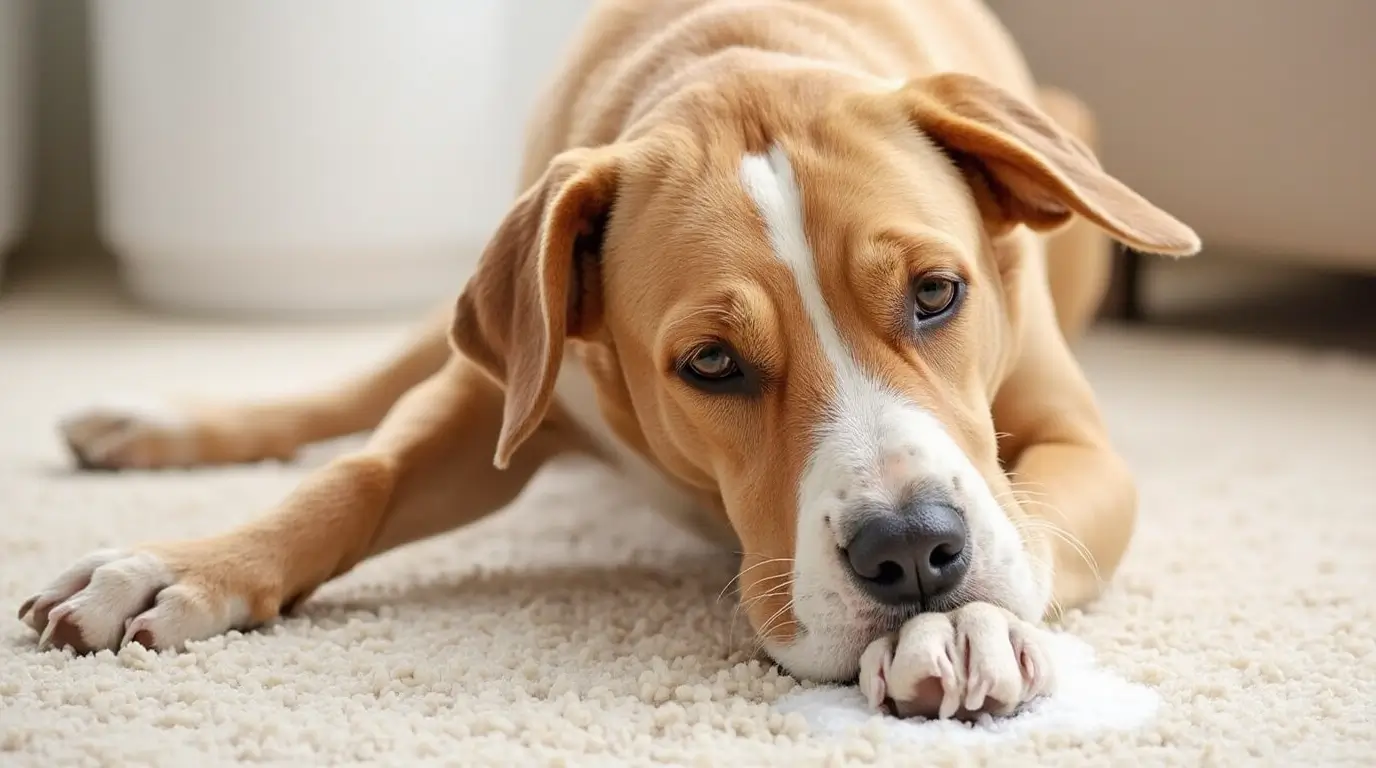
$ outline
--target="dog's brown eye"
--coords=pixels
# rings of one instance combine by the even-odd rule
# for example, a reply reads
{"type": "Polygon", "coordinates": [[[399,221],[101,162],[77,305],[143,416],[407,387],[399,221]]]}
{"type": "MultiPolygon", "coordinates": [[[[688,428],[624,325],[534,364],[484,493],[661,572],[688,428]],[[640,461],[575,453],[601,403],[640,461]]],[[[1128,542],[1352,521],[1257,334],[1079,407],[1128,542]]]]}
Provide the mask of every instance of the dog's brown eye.
{"type": "Polygon", "coordinates": [[[711,380],[720,380],[739,373],[739,367],[725,349],[718,345],[711,345],[697,351],[687,364],[693,374],[702,379],[711,380]]]}
{"type": "Polygon", "coordinates": [[[933,276],[925,276],[917,280],[913,287],[914,317],[919,322],[930,321],[946,314],[954,307],[961,294],[961,283],[949,277],[933,276]]]}
{"type": "Polygon", "coordinates": [[[754,395],[760,392],[761,384],[758,371],[739,356],[723,341],[699,347],[677,364],[677,375],[686,383],[700,391],[709,394],[754,395]]]}

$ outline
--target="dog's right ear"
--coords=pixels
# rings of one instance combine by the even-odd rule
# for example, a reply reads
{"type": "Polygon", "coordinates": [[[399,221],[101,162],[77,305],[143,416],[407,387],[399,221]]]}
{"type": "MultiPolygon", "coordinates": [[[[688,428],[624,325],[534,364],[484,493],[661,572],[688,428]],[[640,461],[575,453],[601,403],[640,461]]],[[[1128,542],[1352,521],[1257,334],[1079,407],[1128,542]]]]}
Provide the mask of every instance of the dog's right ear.
{"type": "Polygon", "coordinates": [[[569,150],[553,159],[542,177],[518,198],[483,251],[477,267],[458,300],[450,336],[455,349],[486,371],[505,391],[503,422],[493,462],[504,469],[517,448],[534,432],[547,413],[562,360],[566,339],[591,334],[601,321],[600,259],[603,235],[618,185],[622,160],[614,147],[569,150]]]}

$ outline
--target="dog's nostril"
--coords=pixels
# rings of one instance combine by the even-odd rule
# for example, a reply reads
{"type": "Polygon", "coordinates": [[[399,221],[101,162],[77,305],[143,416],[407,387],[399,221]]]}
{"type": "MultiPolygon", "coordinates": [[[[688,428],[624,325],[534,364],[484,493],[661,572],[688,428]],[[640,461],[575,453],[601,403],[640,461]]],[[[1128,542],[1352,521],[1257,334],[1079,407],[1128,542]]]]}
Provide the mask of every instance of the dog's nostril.
{"type": "Polygon", "coordinates": [[[931,551],[929,558],[929,562],[932,567],[940,569],[952,564],[961,556],[963,549],[947,544],[941,544],[931,551]]]}
{"type": "Polygon", "coordinates": [[[879,566],[877,575],[869,579],[879,585],[886,586],[896,584],[904,578],[904,569],[899,563],[892,561],[884,561],[879,566]]]}

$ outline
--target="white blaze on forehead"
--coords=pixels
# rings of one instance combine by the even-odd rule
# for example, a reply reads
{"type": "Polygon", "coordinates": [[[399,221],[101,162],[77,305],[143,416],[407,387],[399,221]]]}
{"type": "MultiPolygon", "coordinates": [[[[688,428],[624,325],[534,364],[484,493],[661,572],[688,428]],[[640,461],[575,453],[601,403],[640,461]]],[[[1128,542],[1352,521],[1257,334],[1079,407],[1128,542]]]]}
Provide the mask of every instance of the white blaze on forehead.
{"type": "MultiPolygon", "coordinates": [[[[811,463],[814,469],[828,474],[844,466],[861,471],[879,465],[883,413],[895,400],[861,370],[841,335],[822,291],[814,253],[808,241],[804,225],[802,196],[790,162],[783,149],[775,144],[767,154],[744,156],[740,170],[742,184],[763,218],[774,254],[790,268],[806,314],[832,372],[836,389],[833,402],[825,404],[830,423],[816,425],[819,430],[825,430],[829,441],[839,440],[844,445],[829,458],[828,466],[817,466],[816,456],[811,463]]],[[[809,471],[803,481],[802,495],[807,497],[809,481],[815,479],[816,472],[809,471]]]]}
{"type": "Polygon", "coordinates": [[[875,637],[862,621],[868,599],[860,595],[836,552],[847,543],[837,538],[852,526],[859,501],[896,504],[914,483],[939,483],[963,509],[973,549],[967,583],[990,599],[1027,618],[1039,615],[1045,603],[1046,577],[1038,578],[1022,550],[1021,539],[969,459],[936,417],[865,373],[840,333],[822,290],[815,257],[804,228],[802,194],[787,155],[776,145],[765,154],[746,155],[740,165],[740,182],[762,216],[773,253],[790,268],[803,308],[829,367],[834,389],[812,436],[818,439],[804,468],[798,490],[792,609],[801,631],[790,645],[766,644],[772,656],[795,674],[821,679],[842,679],[855,673],[861,651],[875,637]]]}
{"type": "Polygon", "coordinates": [[[774,254],[788,265],[794,276],[806,313],[828,359],[834,365],[854,367],[822,292],[817,272],[815,259],[804,229],[802,197],[792,167],[785,152],[776,145],[765,155],[748,155],[743,158],[740,170],[742,184],[764,219],[774,254]]]}

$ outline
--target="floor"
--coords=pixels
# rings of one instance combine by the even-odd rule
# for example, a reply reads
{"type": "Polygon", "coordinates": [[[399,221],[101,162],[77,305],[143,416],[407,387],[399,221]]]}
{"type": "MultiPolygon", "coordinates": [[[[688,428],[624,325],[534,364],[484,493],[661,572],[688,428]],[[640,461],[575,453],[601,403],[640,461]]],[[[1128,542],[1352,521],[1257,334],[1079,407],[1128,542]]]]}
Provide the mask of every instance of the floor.
{"type": "MultiPolygon", "coordinates": [[[[989,764],[1367,765],[1376,750],[1376,503],[1367,474],[1376,449],[1376,291],[1371,283],[1200,263],[1152,271],[1149,325],[1102,327],[1081,352],[1119,444],[1139,473],[1142,490],[1141,530],[1111,593],[1059,629],[1091,646],[1103,671],[1148,692],[1156,703],[1147,720],[1094,729],[1073,721],[982,740],[977,729],[915,743],[879,720],[845,731],[823,728],[786,705],[808,689],[753,658],[730,600],[717,597],[732,575],[729,560],[671,529],[592,467],[556,467],[502,516],[370,562],[317,594],[301,616],[158,656],[134,646],[85,658],[35,650],[33,635],[13,619],[0,619],[0,765],[370,764],[989,764]]],[[[97,276],[10,275],[0,303],[0,604],[14,607],[72,560],[93,548],[214,531],[263,510],[345,443],[320,447],[293,464],[129,475],[73,474],[52,427],[62,411],[109,391],[253,394],[308,387],[377,358],[405,333],[406,323],[251,325],[169,319],[131,307],[97,276]]]]}

